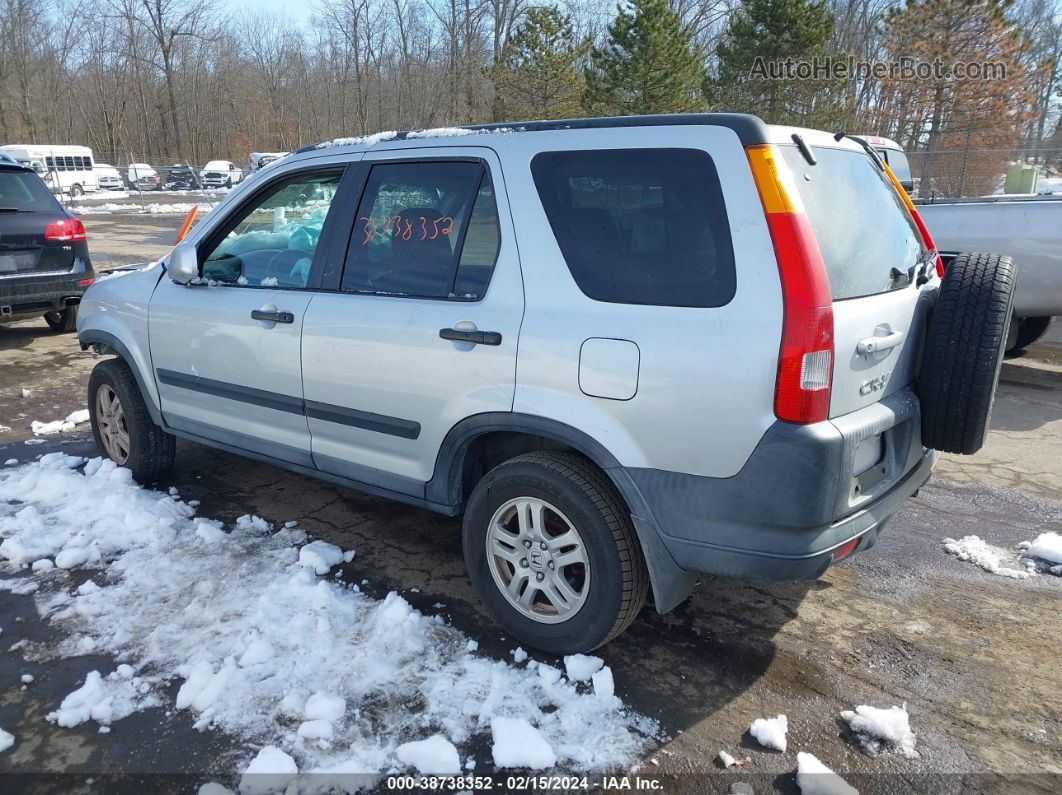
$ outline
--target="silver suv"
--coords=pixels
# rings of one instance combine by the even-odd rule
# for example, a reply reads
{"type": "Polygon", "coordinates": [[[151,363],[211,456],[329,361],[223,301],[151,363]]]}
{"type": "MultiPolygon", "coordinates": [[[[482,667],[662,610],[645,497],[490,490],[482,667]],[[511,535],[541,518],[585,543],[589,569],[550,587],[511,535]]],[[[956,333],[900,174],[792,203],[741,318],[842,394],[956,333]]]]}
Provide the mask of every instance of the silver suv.
{"type": "Polygon", "coordinates": [[[658,611],[675,608],[704,574],[789,579],[819,577],[831,563],[873,545],[887,518],[929,478],[938,450],[973,453],[983,442],[1005,338],[1013,270],[1006,257],[962,254],[942,279],[932,242],[884,163],[859,138],[766,125],[751,115],[696,114],[526,123],[346,139],[306,148],[241,184],[162,261],[131,276],[99,282],[84,296],[77,328],[81,344],[117,356],[97,364],[87,388],[93,431],[105,453],[146,483],[166,472],[177,436],[463,519],[463,543],[469,576],[496,620],[521,642],[555,654],[591,650],[630,625],[650,590],[658,611]]]}

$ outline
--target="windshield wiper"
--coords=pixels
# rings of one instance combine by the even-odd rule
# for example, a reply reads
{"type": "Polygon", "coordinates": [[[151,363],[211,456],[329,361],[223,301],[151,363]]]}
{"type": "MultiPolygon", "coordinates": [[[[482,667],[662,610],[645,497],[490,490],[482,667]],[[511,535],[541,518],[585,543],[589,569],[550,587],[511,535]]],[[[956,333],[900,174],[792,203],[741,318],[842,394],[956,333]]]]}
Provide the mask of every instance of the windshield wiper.
{"type": "Polygon", "coordinates": [[[30,212],[32,211],[21,208],[11,207],[0,207],[0,212],[8,212],[12,213],[23,212],[30,212]]]}
{"type": "Polygon", "coordinates": [[[866,140],[859,136],[849,134],[841,131],[834,134],[834,139],[837,141],[847,138],[859,144],[867,153],[883,173],[885,171],[884,162],[879,154],[866,140]]]}

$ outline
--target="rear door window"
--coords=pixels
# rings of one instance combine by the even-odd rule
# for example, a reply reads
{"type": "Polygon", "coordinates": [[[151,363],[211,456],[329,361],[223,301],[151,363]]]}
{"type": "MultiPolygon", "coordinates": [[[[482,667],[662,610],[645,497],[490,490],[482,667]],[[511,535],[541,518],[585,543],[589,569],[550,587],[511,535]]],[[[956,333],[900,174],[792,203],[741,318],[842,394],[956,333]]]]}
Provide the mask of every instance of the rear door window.
{"type": "Polygon", "coordinates": [[[411,163],[380,163],[373,165],[358,208],[341,285],[346,291],[423,298],[478,300],[486,293],[500,246],[498,212],[489,171],[481,162],[449,161],[430,161],[411,163]]]}
{"type": "Polygon", "coordinates": [[[615,150],[548,152],[535,155],[531,165],[536,187],[561,252],[577,285],[588,297],[603,302],[691,307],[717,307],[727,304],[735,294],[735,262],[728,221],[716,167],[707,152],[690,149],[623,149],[615,150]]]}
{"type": "Polygon", "coordinates": [[[878,166],[862,151],[815,147],[816,166],[809,165],[795,146],[779,147],[791,171],[813,228],[823,257],[835,301],[877,294],[909,286],[911,270],[922,263],[926,256],[919,232],[895,188],[878,166]]]}

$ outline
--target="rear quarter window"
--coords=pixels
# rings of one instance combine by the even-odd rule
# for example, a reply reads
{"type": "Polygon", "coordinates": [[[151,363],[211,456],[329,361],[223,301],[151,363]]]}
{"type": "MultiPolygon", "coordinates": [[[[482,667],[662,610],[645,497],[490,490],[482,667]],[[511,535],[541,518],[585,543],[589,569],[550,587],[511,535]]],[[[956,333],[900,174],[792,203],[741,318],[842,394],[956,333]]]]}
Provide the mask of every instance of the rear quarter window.
{"type": "Polygon", "coordinates": [[[649,149],[544,152],[533,157],[531,168],[536,187],[560,249],[572,275],[583,294],[602,302],[685,307],[720,307],[734,297],[736,280],[733,248],[718,175],[710,155],[697,149],[649,149]]]}

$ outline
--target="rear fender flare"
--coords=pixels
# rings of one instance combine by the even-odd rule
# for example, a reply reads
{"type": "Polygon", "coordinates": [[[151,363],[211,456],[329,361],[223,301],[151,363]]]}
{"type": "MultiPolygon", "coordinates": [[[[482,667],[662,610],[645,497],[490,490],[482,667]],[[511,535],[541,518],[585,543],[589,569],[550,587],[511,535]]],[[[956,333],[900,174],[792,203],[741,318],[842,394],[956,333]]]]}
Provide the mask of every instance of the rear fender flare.
{"type": "Polygon", "coordinates": [[[687,597],[697,581],[697,576],[681,569],[664,545],[652,513],[638,488],[628,473],[605,447],[582,431],[557,421],[533,415],[505,412],[491,412],[472,416],[456,424],[443,440],[437,459],[434,476],[426,485],[426,498],[433,502],[460,506],[462,501],[462,481],[465,458],[473,441],[484,434],[501,431],[523,433],[549,438],[567,445],[593,462],[605,473],[624,499],[631,515],[647,565],[656,609],[662,613],[670,611],[687,597]]]}

